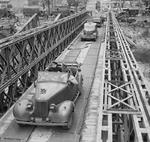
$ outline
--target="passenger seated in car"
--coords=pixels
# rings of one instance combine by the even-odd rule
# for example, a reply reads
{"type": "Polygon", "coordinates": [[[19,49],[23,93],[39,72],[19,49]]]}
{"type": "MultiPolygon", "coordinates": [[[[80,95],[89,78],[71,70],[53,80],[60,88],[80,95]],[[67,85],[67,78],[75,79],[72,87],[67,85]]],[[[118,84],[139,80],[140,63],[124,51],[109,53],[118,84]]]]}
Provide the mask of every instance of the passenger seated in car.
{"type": "Polygon", "coordinates": [[[63,67],[59,66],[59,64],[55,62],[51,62],[53,63],[45,70],[50,71],[59,72],[57,71],[62,72],[62,68],[63,67]]]}
{"type": "Polygon", "coordinates": [[[74,76],[72,75],[69,76],[69,81],[73,83],[74,84],[78,84],[78,83],[74,76]]]}
{"type": "Polygon", "coordinates": [[[77,68],[75,67],[71,67],[69,68],[72,72],[73,76],[75,76],[77,72],[77,68]]]}
{"type": "Polygon", "coordinates": [[[64,72],[68,72],[70,70],[71,71],[73,76],[75,76],[77,71],[77,68],[72,66],[68,66],[64,64],[62,66],[62,71],[64,72]]]}

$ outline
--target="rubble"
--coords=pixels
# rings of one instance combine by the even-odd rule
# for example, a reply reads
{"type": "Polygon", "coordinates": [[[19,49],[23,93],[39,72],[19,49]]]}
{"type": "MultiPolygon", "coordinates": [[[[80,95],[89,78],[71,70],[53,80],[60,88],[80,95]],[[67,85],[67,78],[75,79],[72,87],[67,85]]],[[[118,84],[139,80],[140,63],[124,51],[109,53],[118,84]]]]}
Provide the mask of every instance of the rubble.
{"type": "MultiPolygon", "coordinates": [[[[147,84],[149,84],[150,80],[150,17],[137,17],[136,22],[135,22],[131,24],[123,22],[125,23],[120,23],[123,31],[124,31],[125,34],[128,40],[129,38],[135,45],[133,49],[132,47],[132,51],[136,59],[139,66],[139,68],[143,74],[147,82],[147,84]]],[[[147,86],[149,86],[150,89],[150,85],[147,86]]]]}

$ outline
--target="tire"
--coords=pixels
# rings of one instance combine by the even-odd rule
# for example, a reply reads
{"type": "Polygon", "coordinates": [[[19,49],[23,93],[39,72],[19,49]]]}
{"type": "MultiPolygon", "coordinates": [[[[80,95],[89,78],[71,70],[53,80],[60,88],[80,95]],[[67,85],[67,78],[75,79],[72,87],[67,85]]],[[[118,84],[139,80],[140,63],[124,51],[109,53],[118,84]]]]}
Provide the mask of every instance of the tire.
{"type": "Polygon", "coordinates": [[[78,88],[80,92],[83,84],[83,78],[81,74],[79,72],[77,79],[78,83],[78,88]]]}
{"type": "Polygon", "coordinates": [[[94,38],[93,41],[96,41],[96,38],[94,38]]]}
{"type": "Polygon", "coordinates": [[[23,124],[17,123],[19,127],[25,127],[25,124],[23,124]]]}
{"type": "Polygon", "coordinates": [[[70,117],[70,118],[66,126],[63,126],[63,129],[68,130],[71,128],[73,121],[73,113],[70,117]]]}

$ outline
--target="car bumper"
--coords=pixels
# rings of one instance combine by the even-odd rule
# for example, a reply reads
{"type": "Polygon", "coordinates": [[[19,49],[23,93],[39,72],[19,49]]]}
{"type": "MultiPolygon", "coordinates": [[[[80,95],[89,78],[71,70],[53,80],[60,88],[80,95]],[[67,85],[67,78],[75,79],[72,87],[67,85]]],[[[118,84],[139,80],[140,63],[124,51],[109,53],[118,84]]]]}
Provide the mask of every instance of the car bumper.
{"type": "Polygon", "coordinates": [[[96,36],[92,35],[93,36],[81,36],[81,39],[84,40],[96,40],[96,36]]]}
{"type": "Polygon", "coordinates": [[[101,27],[101,24],[99,24],[95,25],[99,28],[101,27]]]}
{"type": "Polygon", "coordinates": [[[67,126],[68,123],[66,122],[49,122],[43,121],[37,122],[39,121],[35,122],[31,121],[32,122],[27,121],[23,121],[15,120],[17,124],[29,125],[42,126],[67,126]]]}

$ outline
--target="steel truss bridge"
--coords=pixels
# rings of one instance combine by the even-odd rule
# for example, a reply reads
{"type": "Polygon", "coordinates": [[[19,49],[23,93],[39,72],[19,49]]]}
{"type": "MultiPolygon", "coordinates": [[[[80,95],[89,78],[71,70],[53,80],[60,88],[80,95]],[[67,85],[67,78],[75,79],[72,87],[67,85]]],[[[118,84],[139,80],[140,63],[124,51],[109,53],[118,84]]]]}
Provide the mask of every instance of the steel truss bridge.
{"type": "Polygon", "coordinates": [[[5,112],[9,107],[9,111],[0,119],[0,140],[4,142],[10,141],[19,142],[23,141],[28,142],[47,141],[56,142],[60,141],[87,142],[150,142],[150,106],[148,102],[149,98],[149,92],[145,83],[142,75],[138,69],[138,67],[129,45],[112,11],[108,13],[106,26],[99,30],[99,36],[97,42],[81,42],[78,34],[82,31],[83,25],[88,16],[88,12],[81,12],[53,23],[42,26],[23,32],[17,34],[2,41],[0,45],[0,109],[1,113],[5,112]],[[30,91],[29,86],[36,80],[38,71],[43,70],[56,58],[59,60],[68,61],[77,60],[82,63],[82,72],[84,80],[83,85],[83,94],[77,103],[78,103],[75,113],[74,123],[70,131],[62,130],[58,128],[51,128],[29,127],[19,128],[14,121],[12,114],[12,107],[10,107],[22,94],[27,95],[26,90],[30,91]]]}

